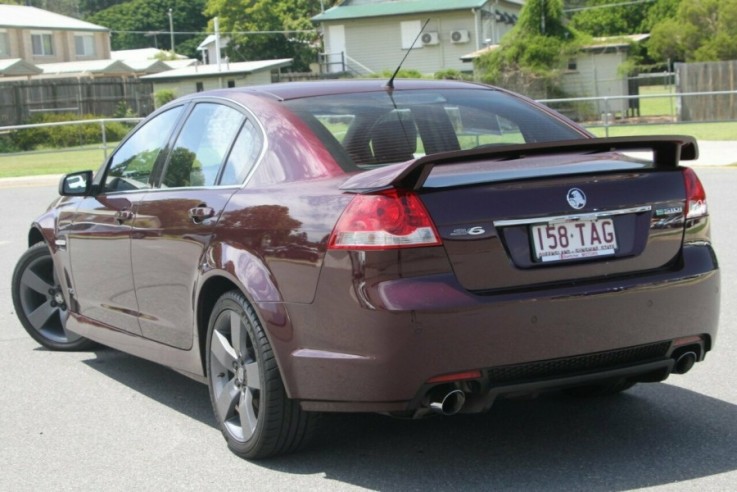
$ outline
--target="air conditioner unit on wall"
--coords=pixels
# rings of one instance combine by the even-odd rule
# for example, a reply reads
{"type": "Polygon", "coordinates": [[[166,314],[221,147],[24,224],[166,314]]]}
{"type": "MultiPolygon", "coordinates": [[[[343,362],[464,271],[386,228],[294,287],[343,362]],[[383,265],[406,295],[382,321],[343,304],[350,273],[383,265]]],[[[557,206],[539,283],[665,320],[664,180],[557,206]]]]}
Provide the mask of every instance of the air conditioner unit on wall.
{"type": "Polygon", "coordinates": [[[423,45],[435,45],[439,44],[439,37],[437,32],[426,32],[422,34],[421,39],[423,45]]]}
{"type": "Polygon", "coordinates": [[[464,43],[468,43],[470,40],[470,35],[468,30],[463,29],[451,31],[450,36],[451,43],[457,44],[464,43]]]}

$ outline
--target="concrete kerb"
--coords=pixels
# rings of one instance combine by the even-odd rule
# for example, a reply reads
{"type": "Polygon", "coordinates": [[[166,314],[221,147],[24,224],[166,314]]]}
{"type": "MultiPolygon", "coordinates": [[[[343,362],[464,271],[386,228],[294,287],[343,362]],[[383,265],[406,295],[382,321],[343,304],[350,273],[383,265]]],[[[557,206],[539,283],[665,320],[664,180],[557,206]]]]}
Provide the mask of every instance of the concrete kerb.
{"type": "Polygon", "coordinates": [[[38,176],[14,177],[4,178],[0,178],[0,188],[10,188],[33,187],[40,187],[57,186],[62,175],[40,175],[38,176]]]}
{"type": "Polygon", "coordinates": [[[724,166],[733,164],[737,164],[737,140],[727,141],[707,141],[703,140],[698,142],[699,148],[699,158],[695,161],[684,161],[684,165],[693,166],[724,166]]]}
{"type": "MultiPolygon", "coordinates": [[[[699,159],[692,161],[684,161],[683,164],[688,166],[701,167],[725,166],[735,164],[737,164],[737,140],[733,141],[699,141],[699,159]]],[[[14,177],[8,178],[0,178],[0,188],[19,187],[32,187],[53,186],[57,185],[62,175],[42,175],[40,176],[14,177]]]]}

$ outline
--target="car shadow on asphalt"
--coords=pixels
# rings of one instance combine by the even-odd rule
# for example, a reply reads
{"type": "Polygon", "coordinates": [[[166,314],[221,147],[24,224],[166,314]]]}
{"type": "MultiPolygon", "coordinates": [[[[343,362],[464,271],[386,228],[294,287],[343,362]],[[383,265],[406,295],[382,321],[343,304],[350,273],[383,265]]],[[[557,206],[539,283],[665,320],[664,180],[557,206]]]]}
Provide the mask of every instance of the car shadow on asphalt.
{"type": "Polygon", "coordinates": [[[213,428],[217,429],[210,402],[207,386],[191,379],[164,366],[110,348],[102,347],[93,351],[94,356],[83,361],[86,365],[104,375],[166,406],[213,428]]]}
{"type": "MultiPolygon", "coordinates": [[[[465,489],[622,490],[668,484],[737,470],[737,406],[666,383],[640,385],[621,395],[591,399],[567,397],[558,393],[551,393],[532,400],[499,400],[488,414],[430,418],[422,420],[402,420],[374,414],[324,414],[319,433],[312,446],[300,453],[254,462],[258,466],[289,474],[323,474],[327,480],[378,490],[448,489],[461,487],[465,489]]],[[[101,350],[86,364],[107,376],[173,409],[210,426],[215,426],[206,386],[161,366],[112,350],[101,350]]]]}

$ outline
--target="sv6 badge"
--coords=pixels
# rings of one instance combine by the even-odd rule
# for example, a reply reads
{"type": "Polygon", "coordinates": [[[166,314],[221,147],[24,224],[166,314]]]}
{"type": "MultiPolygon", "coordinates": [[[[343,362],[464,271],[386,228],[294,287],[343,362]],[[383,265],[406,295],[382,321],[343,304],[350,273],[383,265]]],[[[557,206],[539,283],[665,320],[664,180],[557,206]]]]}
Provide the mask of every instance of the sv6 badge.
{"type": "Polygon", "coordinates": [[[441,236],[454,239],[478,239],[490,236],[492,235],[493,227],[492,225],[473,225],[468,227],[449,227],[444,230],[441,230],[441,236]]]}

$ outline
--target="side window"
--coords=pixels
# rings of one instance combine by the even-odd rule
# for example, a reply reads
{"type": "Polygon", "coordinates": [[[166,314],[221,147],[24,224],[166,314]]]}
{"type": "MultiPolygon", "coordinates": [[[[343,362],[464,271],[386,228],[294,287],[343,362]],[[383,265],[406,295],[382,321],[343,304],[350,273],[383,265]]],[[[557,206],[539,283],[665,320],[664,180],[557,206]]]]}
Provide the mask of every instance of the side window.
{"type": "Polygon", "coordinates": [[[103,185],[105,191],[121,191],[150,188],[150,177],[160,152],[165,145],[182,111],[183,106],[178,106],[158,115],[136,131],[113,155],[103,185]]]}
{"type": "Polygon", "coordinates": [[[235,185],[242,184],[255,164],[262,148],[263,140],[261,133],[251,121],[247,120],[240,132],[230,153],[223,172],[220,183],[222,185],[235,185]]]}
{"type": "Polygon", "coordinates": [[[201,103],[196,105],[194,109],[188,117],[169,156],[169,161],[164,174],[162,185],[166,187],[210,186],[215,184],[219,169],[225,158],[227,152],[245,118],[239,111],[224,105],[211,103],[201,103]]]}

